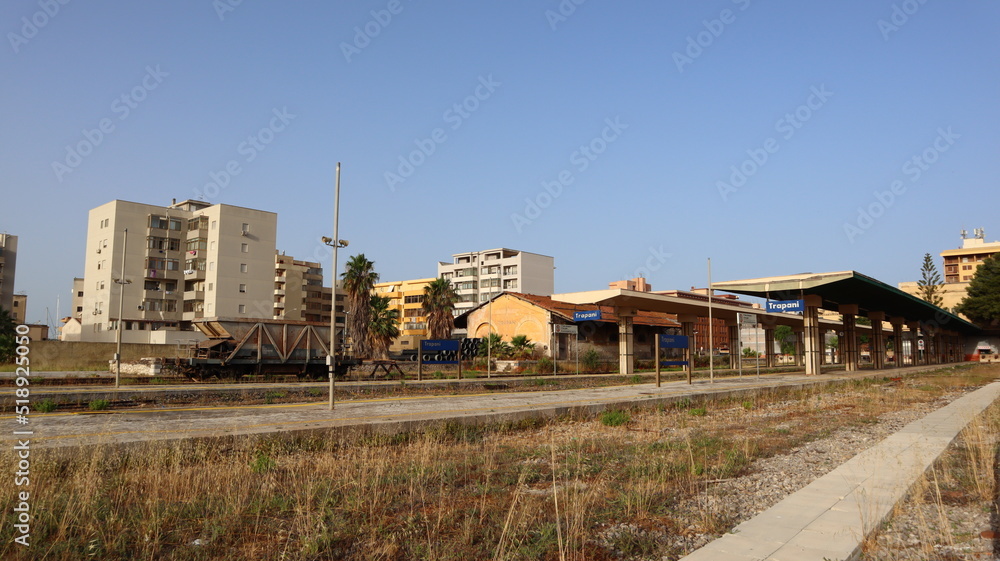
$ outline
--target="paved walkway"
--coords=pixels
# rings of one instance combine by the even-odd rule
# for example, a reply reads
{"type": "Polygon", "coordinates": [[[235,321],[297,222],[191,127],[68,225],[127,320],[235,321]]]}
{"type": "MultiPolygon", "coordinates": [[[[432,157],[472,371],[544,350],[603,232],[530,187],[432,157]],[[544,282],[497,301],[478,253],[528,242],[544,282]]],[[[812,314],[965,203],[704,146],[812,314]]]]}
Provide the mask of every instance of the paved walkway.
{"type": "Polygon", "coordinates": [[[733,531],[682,559],[682,561],[833,561],[857,559],[865,536],[886,520],[895,505],[904,498],[908,490],[945,450],[963,428],[1000,396],[1000,382],[994,382],[911,424],[785,499],[770,509],[736,527],[733,531]]]}

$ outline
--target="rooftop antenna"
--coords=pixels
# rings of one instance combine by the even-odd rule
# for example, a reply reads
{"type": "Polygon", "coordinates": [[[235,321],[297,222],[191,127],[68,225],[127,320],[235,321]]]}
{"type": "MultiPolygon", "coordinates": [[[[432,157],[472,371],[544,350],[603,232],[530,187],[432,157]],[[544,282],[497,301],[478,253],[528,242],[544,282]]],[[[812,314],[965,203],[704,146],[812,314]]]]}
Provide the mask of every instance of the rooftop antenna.
{"type": "Polygon", "coordinates": [[[984,228],[977,228],[974,230],[974,234],[977,239],[985,239],[985,235],[984,228]]]}
{"type": "Polygon", "coordinates": [[[967,230],[963,228],[960,233],[961,237],[963,240],[967,239],[967,230]]]}

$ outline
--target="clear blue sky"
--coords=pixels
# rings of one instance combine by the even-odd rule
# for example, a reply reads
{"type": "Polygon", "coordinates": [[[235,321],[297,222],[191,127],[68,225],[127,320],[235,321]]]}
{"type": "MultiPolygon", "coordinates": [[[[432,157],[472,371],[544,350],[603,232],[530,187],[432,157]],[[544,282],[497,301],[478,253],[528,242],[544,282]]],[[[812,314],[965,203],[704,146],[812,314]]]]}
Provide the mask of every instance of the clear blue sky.
{"type": "Polygon", "coordinates": [[[959,230],[985,227],[989,240],[1000,239],[1000,105],[1000,4],[994,1],[849,0],[841,2],[717,0],[706,2],[514,1],[496,2],[277,2],[221,0],[131,2],[38,0],[2,3],[0,168],[4,187],[0,229],[20,236],[16,289],[29,294],[29,320],[43,320],[61,293],[63,314],[68,313],[71,279],[83,273],[87,210],[114,199],[160,204],[197,196],[233,160],[240,170],[222,190],[208,189],[207,200],[278,212],[278,248],[303,259],[315,254],[320,236],[331,234],[334,164],[343,161],[340,235],[352,243],[342,258],[363,251],[386,281],[431,276],[453,253],[504,246],[556,257],[556,292],[597,289],[646,269],[655,290],[706,284],[706,258],[712,257],[714,280],[853,269],[892,284],[917,278],[922,256],[959,245],[959,230]],[[79,160],[67,155],[67,146],[97,144],[79,160]],[[109,131],[88,142],[101,122],[109,131]]]}

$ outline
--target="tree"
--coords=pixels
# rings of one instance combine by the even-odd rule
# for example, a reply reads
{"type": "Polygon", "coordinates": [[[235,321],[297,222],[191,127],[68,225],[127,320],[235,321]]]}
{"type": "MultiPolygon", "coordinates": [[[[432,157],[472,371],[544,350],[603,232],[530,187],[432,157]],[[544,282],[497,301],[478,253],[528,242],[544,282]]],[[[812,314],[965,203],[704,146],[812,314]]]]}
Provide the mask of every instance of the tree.
{"type": "Polygon", "coordinates": [[[493,360],[500,359],[504,359],[510,356],[512,351],[510,345],[502,339],[501,335],[497,333],[490,333],[479,346],[478,353],[481,357],[491,356],[493,360]]]}
{"type": "Polygon", "coordinates": [[[11,314],[5,308],[0,308],[0,363],[6,363],[14,361],[16,345],[16,324],[11,314]]]}
{"type": "Polygon", "coordinates": [[[363,253],[350,258],[346,265],[346,269],[342,275],[349,313],[347,319],[348,327],[353,345],[352,351],[355,356],[363,358],[369,356],[371,351],[369,336],[369,329],[371,321],[371,293],[380,276],[374,270],[374,262],[368,260],[363,253]]]}
{"type": "Polygon", "coordinates": [[[775,328],[774,335],[775,339],[779,344],[781,353],[787,355],[795,353],[795,347],[793,331],[791,327],[786,325],[780,325],[775,328]]]}
{"type": "Polygon", "coordinates": [[[971,321],[983,327],[1000,328],[1000,254],[994,254],[980,264],[971,280],[965,297],[955,310],[966,316],[971,321]]]}
{"type": "Polygon", "coordinates": [[[531,342],[526,335],[516,335],[511,339],[510,346],[512,355],[516,358],[521,359],[530,357],[535,348],[535,343],[531,342]]]}
{"type": "Polygon", "coordinates": [[[423,310],[427,318],[428,331],[430,339],[444,339],[450,337],[454,324],[454,304],[460,299],[451,282],[443,278],[437,278],[424,288],[424,299],[422,305],[423,310]]]}
{"type": "Polygon", "coordinates": [[[926,253],[924,257],[923,264],[921,270],[921,279],[917,281],[918,287],[918,297],[935,306],[941,307],[943,300],[941,295],[942,287],[941,278],[930,254],[926,253]]]}
{"type": "Polygon", "coordinates": [[[380,359],[387,359],[389,348],[393,340],[399,336],[399,330],[398,326],[399,316],[399,310],[389,308],[390,298],[372,294],[370,298],[370,308],[371,316],[368,333],[370,346],[374,357],[380,359]]]}

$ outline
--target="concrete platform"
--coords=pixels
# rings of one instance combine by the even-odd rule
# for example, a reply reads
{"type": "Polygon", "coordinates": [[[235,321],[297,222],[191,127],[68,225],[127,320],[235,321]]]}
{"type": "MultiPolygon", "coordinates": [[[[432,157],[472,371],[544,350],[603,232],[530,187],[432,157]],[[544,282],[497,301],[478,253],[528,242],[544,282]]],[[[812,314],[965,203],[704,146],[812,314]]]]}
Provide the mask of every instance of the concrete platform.
{"type": "MultiPolygon", "coordinates": [[[[653,383],[573,390],[489,393],[360,399],[338,402],[335,411],[328,410],[325,399],[315,403],[238,406],[212,406],[72,412],[30,413],[28,424],[17,428],[33,433],[29,435],[4,434],[0,439],[9,442],[30,435],[33,448],[58,448],[104,444],[120,444],[191,438],[207,438],[257,434],[281,434],[297,436],[335,436],[346,433],[365,432],[394,433],[425,428],[427,424],[446,421],[471,424],[510,421],[533,417],[552,417],[574,413],[595,414],[607,409],[664,404],[677,400],[702,396],[726,397],[771,388],[799,388],[867,377],[899,376],[914,372],[937,369],[941,366],[924,366],[890,370],[806,376],[800,373],[719,378],[713,383],[703,379],[689,385],[682,381],[665,383],[658,389],[653,383]]],[[[4,415],[1,419],[14,419],[14,415],[4,415]]]]}
{"type": "Polygon", "coordinates": [[[883,523],[917,480],[938,458],[964,428],[1000,396],[1000,382],[994,382],[914,422],[815,481],[754,518],[739,525],[730,533],[685,557],[681,561],[827,561],[853,560],[858,558],[864,538],[883,523]]]}

